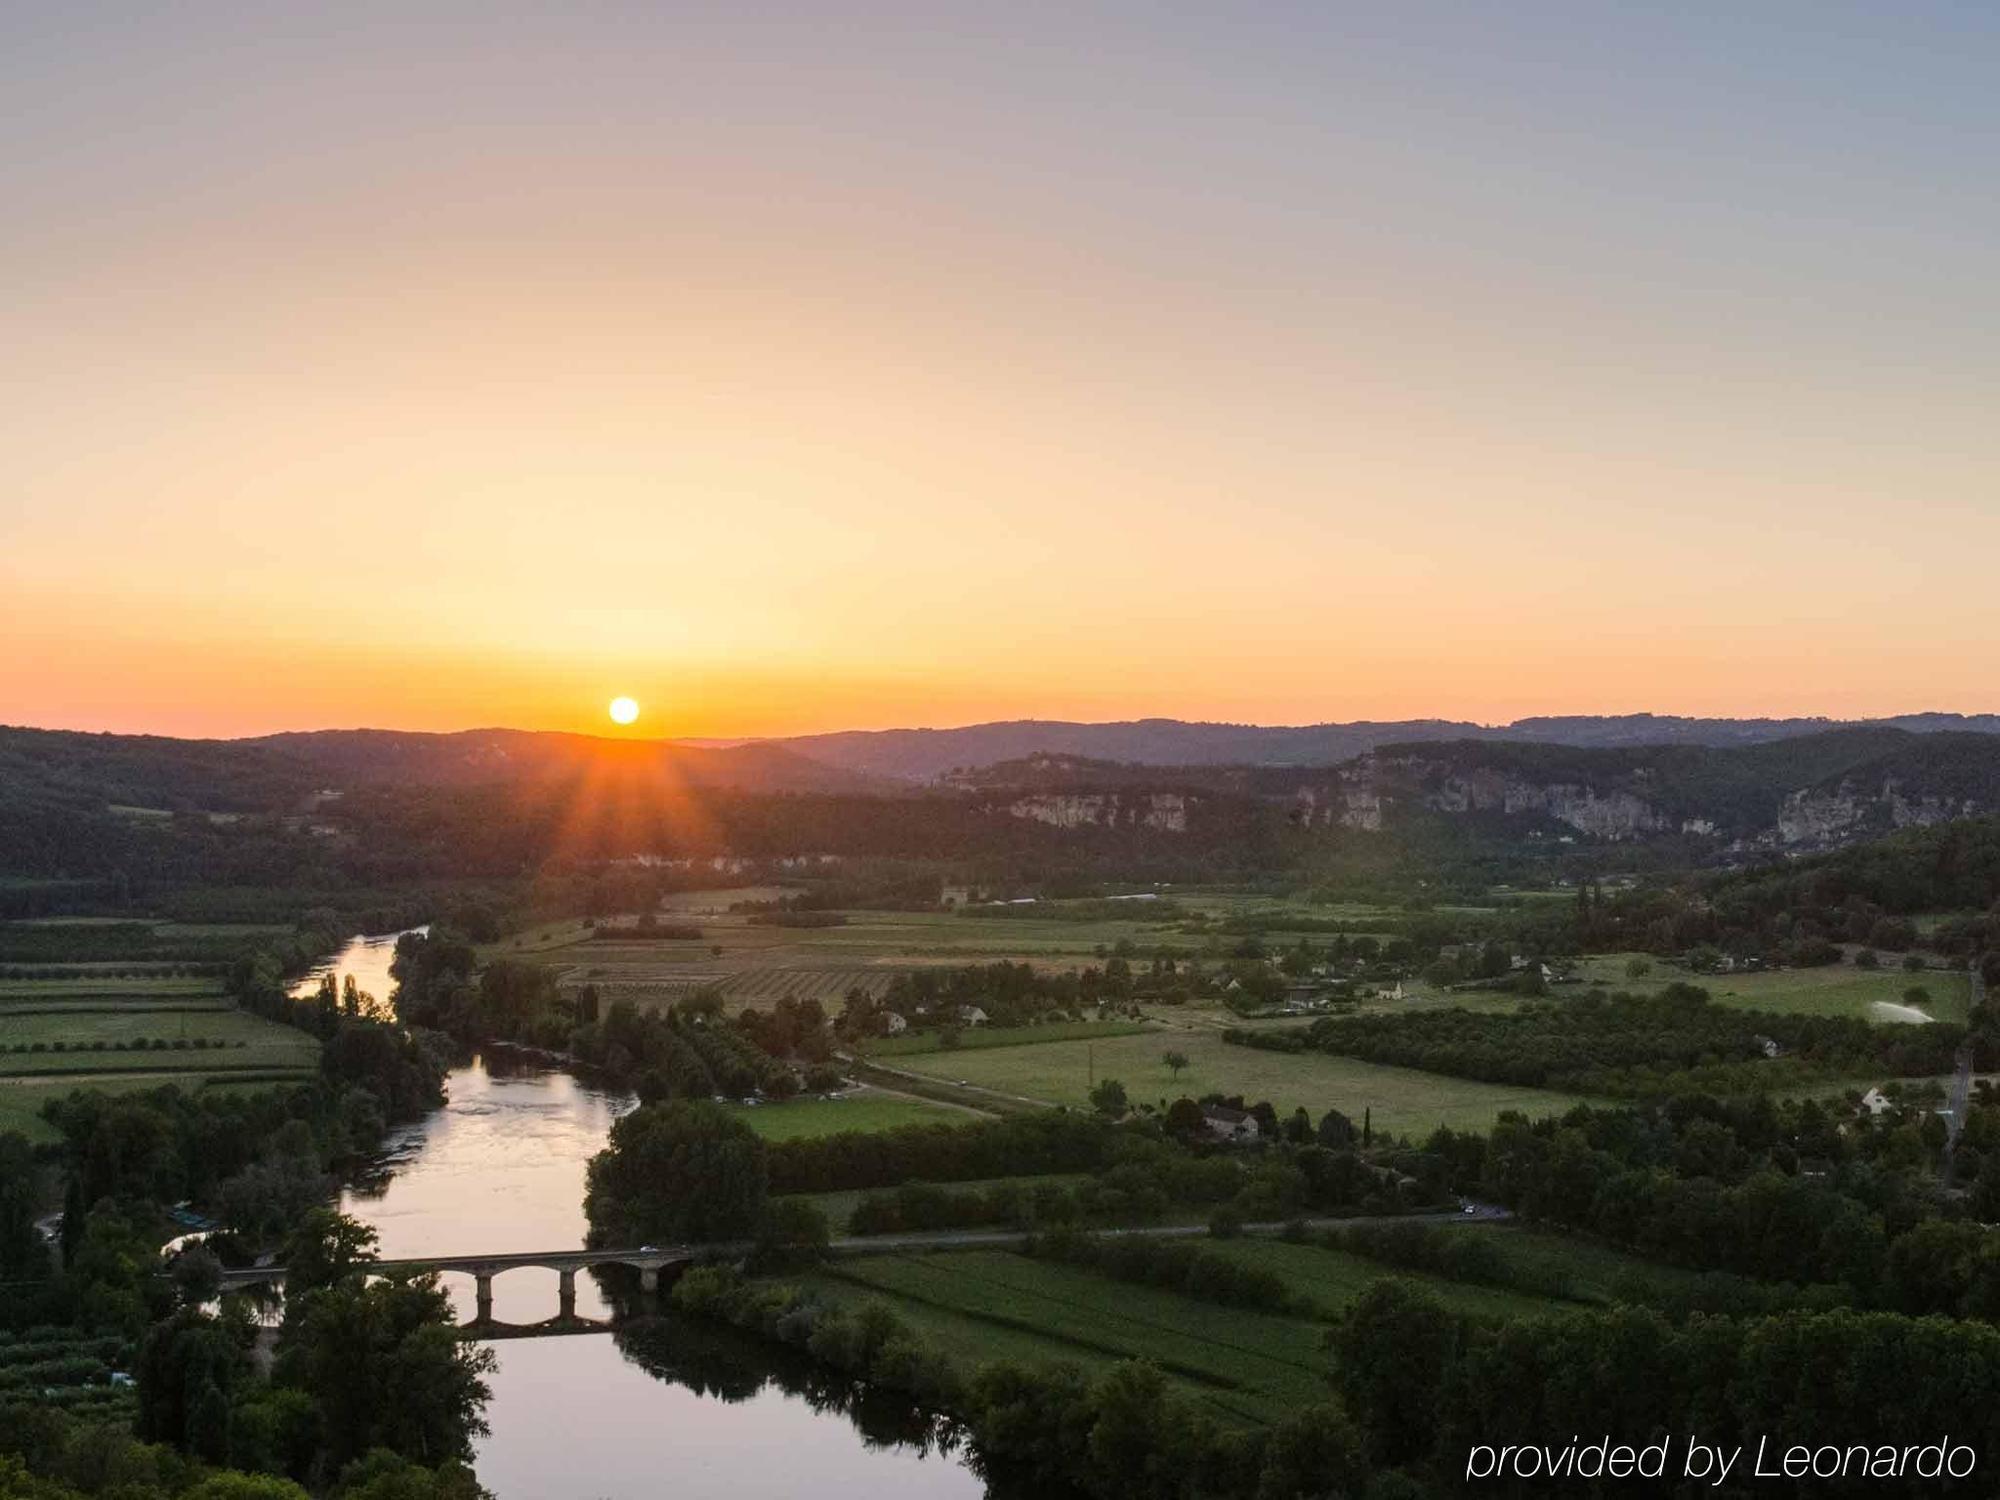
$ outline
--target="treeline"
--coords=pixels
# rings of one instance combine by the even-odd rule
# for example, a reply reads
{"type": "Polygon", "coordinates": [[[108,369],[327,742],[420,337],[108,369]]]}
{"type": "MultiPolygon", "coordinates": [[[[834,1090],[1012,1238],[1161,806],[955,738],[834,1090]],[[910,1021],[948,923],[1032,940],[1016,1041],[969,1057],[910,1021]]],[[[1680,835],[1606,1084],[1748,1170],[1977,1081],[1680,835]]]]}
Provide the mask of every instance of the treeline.
{"type": "Polygon", "coordinates": [[[858,1235],[995,1226],[1026,1230],[1156,1223],[1172,1208],[1219,1209],[1235,1221],[1274,1221],[1311,1213],[1400,1211],[1437,1197],[1417,1182],[1372,1165],[1353,1151],[1284,1145],[1253,1156],[1191,1153],[1179,1144],[1125,1128],[1107,1145],[1112,1165],[1077,1183],[996,1181],[977,1188],[954,1189],[919,1179],[864,1196],[851,1213],[848,1229],[858,1235]]]}
{"type": "Polygon", "coordinates": [[[622,1000],[604,1009],[593,985],[565,994],[548,968],[519,960],[497,959],[479,969],[475,947],[455,930],[441,926],[426,934],[407,933],[399,940],[391,968],[395,1014],[407,1024],[440,1031],[466,1043],[509,1042],[560,1052],[634,1090],[647,1102],[715,1096],[789,1098],[805,1087],[819,1092],[839,1086],[839,1072],[826,1064],[831,1052],[825,1016],[816,1003],[786,997],[770,1012],[749,1013],[734,1022],[724,1015],[719,994],[696,991],[665,1010],[642,1010],[622,1000]]]}
{"type": "Polygon", "coordinates": [[[1948,1073],[1966,1032],[1959,1026],[1874,1027],[1856,1019],[1745,1011],[1713,1004],[1700,988],[1676,983],[1653,997],[1591,992],[1567,1001],[1530,1004],[1513,1013],[1448,1010],[1323,1019],[1302,1030],[1226,1031],[1227,1042],[1291,1053],[1311,1050],[1472,1079],[1618,1095],[1655,1095],[1679,1090],[1765,1088],[1810,1077],[1839,1077],[1871,1072],[1901,1077],[1948,1073]]]}
{"type": "MultiPolygon", "coordinates": [[[[1752,1318],[1711,1317],[1676,1326],[1652,1310],[1629,1307],[1487,1324],[1457,1320],[1429,1293],[1406,1282],[1380,1282],[1352,1307],[1333,1338],[1334,1378],[1370,1463],[1426,1482],[1397,1494],[1457,1493],[1467,1482],[1468,1463],[1486,1474],[1501,1443],[1562,1449],[1604,1438],[1636,1447],[1668,1439],[1674,1461],[1661,1492],[1673,1488],[1689,1438],[1747,1454],[1726,1484],[1703,1479],[1699,1492],[1732,1498],[1769,1492],[1773,1481],[1747,1473],[1759,1440],[1770,1439],[1768,1465],[1791,1446],[1833,1449],[1846,1460],[1847,1474],[1813,1481],[1813,1493],[1877,1492],[1892,1475],[1876,1466],[1915,1446],[1945,1443],[1969,1448],[1989,1476],[2000,1433],[2000,1331],[1987,1324],[1881,1313],[1793,1310],[1752,1318]]],[[[1504,1469],[1478,1486],[1498,1495],[1545,1496],[1554,1482],[1545,1474],[1519,1479],[1504,1469]]],[[[1645,1481],[1628,1478],[1569,1481],[1579,1493],[1615,1495],[1645,1481]]],[[[1891,1471],[1904,1485],[1929,1494],[1916,1468],[1891,1471]]],[[[1973,1478],[1964,1493],[1984,1492],[1990,1480],[1973,1478]]]]}
{"type": "Polygon", "coordinates": [[[1116,1280],[1157,1288],[1196,1300],[1224,1306],[1272,1312],[1312,1314],[1318,1310],[1293,1293],[1282,1278],[1271,1271],[1240,1263],[1214,1250],[1190,1241],[1131,1236],[1101,1237],[1059,1232],[1035,1237],[1023,1250],[1027,1255],[1089,1270],[1116,1280]]]}
{"type": "Polygon", "coordinates": [[[1574,943],[1586,952],[1637,949],[1663,955],[1703,950],[1793,964],[1836,962],[1842,943],[1898,954],[1920,946],[1954,960],[1971,963],[2000,950],[2000,918],[1993,909],[2000,896],[2000,817],[1964,818],[1900,832],[1811,859],[1608,893],[1583,885],[1573,912],[1574,943]],[[1938,911],[1957,915],[1921,934],[1914,919],[1938,911]]]}
{"type": "Polygon", "coordinates": [[[909,1125],[879,1132],[850,1132],[771,1143],[769,1155],[770,1185],[775,1194],[889,1188],[911,1180],[946,1183],[1011,1176],[1094,1171],[1110,1162],[1115,1146],[1115,1128],[1100,1120],[1051,1110],[964,1125],[909,1125]]]}
{"type": "Polygon", "coordinates": [[[1577,1108],[1561,1118],[1530,1122],[1516,1114],[1502,1115],[1489,1138],[1438,1130],[1422,1149],[1445,1164],[1456,1189],[1514,1207],[1526,1219],[1576,1230],[1673,1265],[1792,1285],[1805,1303],[1987,1317],[2000,1308],[2000,1243],[1965,1214],[1990,1215],[2000,1203],[2000,1111],[1977,1109],[1960,1144],[1961,1165],[1978,1164],[1968,1202],[1942,1196],[1934,1170],[1944,1133],[1936,1117],[1843,1123],[1820,1103],[1682,1097],[1661,1106],[1638,1109],[1577,1108]]]}
{"type": "MultiPolygon", "coordinates": [[[[493,1355],[458,1339],[448,1300],[433,1275],[366,1280],[375,1235],[322,1207],[301,1214],[283,1248],[287,1272],[286,1309],[268,1371],[255,1356],[261,1326],[234,1296],[209,1312],[219,1288],[220,1263],[204,1245],[185,1250],[166,1266],[142,1230],[99,1208],[63,1277],[83,1284],[86,1313],[106,1301],[143,1303],[153,1321],[138,1339],[120,1337],[118,1359],[132,1371],[128,1408],[52,1405],[41,1391],[15,1401],[0,1387],[0,1495],[41,1500],[103,1495],[108,1500],[296,1500],[481,1500],[483,1493],[467,1466],[493,1355]]],[[[73,1348],[103,1350],[107,1341],[80,1338],[70,1329],[73,1348]]]]}
{"type": "MultiPolygon", "coordinates": [[[[80,1233],[90,1209],[100,1203],[193,1202],[252,1243],[264,1241],[328,1196],[333,1166],[375,1152],[388,1125],[417,1117],[443,1102],[440,1068],[411,1038],[375,1023],[351,1022],[342,1025],[322,1051],[320,1077],[310,1085],[257,1090],[185,1092],[172,1086],[132,1094],[79,1090],[46,1105],[44,1115],[62,1135],[66,1236],[80,1233]]],[[[39,1316],[23,1306],[21,1316],[39,1316]]]]}
{"type": "MultiPolygon", "coordinates": [[[[672,1099],[706,1099],[712,1096],[789,1098],[801,1090],[800,1076],[790,1065],[762,1049],[741,1029],[714,1010],[690,1012],[678,1006],[668,1011],[643,1011],[622,1002],[611,1007],[600,1022],[579,1024],[569,1036],[569,1050],[581,1062],[629,1083],[646,1103],[672,1099]]],[[[838,1086],[838,1074],[828,1067],[812,1073],[811,1086],[821,1089],[838,1086]]]]}

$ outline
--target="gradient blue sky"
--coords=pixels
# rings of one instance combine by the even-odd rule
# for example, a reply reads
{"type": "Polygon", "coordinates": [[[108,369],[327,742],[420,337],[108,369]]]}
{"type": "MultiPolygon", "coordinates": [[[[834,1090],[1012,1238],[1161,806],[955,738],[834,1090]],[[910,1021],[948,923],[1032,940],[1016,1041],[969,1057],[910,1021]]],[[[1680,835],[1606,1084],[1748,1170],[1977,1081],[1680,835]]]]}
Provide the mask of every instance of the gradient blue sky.
{"type": "Polygon", "coordinates": [[[76,6],[0,10],[0,720],[213,734],[329,724],[595,726],[614,691],[646,704],[640,732],[723,735],[1040,714],[1279,720],[1620,710],[1861,713],[2000,706],[1993,558],[2000,555],[1999,9],[1967,5],[839,6],[76,6]]]}

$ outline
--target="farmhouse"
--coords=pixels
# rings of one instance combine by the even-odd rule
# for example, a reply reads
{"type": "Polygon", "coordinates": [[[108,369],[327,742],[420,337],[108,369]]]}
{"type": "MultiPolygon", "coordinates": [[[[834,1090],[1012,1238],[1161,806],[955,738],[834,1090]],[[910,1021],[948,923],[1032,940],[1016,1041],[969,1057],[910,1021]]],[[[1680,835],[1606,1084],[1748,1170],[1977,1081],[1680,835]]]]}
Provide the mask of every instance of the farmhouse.
{"type": "Polygon", "coordinates": [[[904,1017],[896,1012],[891,1011],[884,1014],[884,1029],[886,1034],[893,1035],[905,1032],[908,1028],[908,1023],[904,1017]]]}
{"type": "Polygon", "coordinates": [[[1864,1095],[1859,1106],[1860,1111],[1874,1117],[1878,1117],[1895,1108],[1894,1102],[1887,1098],[1877,1087],[1871,1087],[1864,1095]]]}
{"type": "Polygon", "coordinates": [[[978,1006],[967,1005],[959,1007],[958,1018],[962,1024],[975,1027],[987,1025],[989,1019],[987,1013],[978,1006]]]}
{"type": "Polygon", "coordinates": [[[1231,1142],[1254,1142],[1260,1138],[1261,1130],[1255,1118],[1246,1112],[1224,1106],[1215,1105],[1203,1107],[1204,1124],[1211,1135],[1218,1139],[1231,1142]]]}

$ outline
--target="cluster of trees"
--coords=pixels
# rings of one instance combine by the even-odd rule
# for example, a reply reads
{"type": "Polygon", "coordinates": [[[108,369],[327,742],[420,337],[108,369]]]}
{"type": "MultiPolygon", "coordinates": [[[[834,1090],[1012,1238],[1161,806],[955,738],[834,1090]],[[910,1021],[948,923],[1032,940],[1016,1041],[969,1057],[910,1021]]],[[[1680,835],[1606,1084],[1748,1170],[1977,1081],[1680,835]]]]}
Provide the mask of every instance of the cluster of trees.
{"type": "Polygon", "coordinates": [[[771,1012],[752,1012],[734,1023],[723,1015],[720,995],[701,991],[662,1011],[642,1010],[624,1001],[603,1009],[593,986],[565,995],[549,968],[516,960],[495,959],[480,969],[473,944],[451,928],[400,937],[391,968],[396,1013],[406,1024],[439,1030],[466,1042],[508,1041],[566,1053],[634,1090],[646,1101],[714,1096],[787,1098],[800,1091],[801,1077],[787,1059],[797,1056],[809,1063],[804,1085],[820,1091],[838,1086],[839,1074],[826,1064],[832,1053],[825,1018],[816,1002],[783,998],[771,1012]]]}
{"type": "Polygon", "coordinates": [[[0,1378],[0,1494],[42,1500],[101,1494],[119,1500],[304,1500],[308,1493],[346,1500],[481,1500],[466,1462],[477,1431],[490,1357],[457,1339],[448,1301],[430,1277],[364,1281],[373,1233],[325,1209],[308,1116],[283,1116],[306,1090],[189,1102],[166,1090],[138,1100],[79,1094],[60,1109],[70,1186],[58,1261],[17,1221],[38,1164],[18,1136],[0,1137],[0,1276],[11,1282],[0,1322],[37,1331],[8,1343],[11,1351],[67,1350],[65,1358],[24,1366],[38,1376],[32,1386],[0,1378]],[[212,1312],[222,1262],[206,1245],[186,1250],[170,1265],[159,1256],[162,1199],[206,1173],[225,1196],[244,1174],[226,1175],[229,1160],[258,1154],[257,1132],[270,1127],[278,1140],[264,1161],[295,1149],[317,1196],[285,1209],[288,1309],[268,1379],[251,1358],[259,1328],[236,1297],[212,1312]],[[48,1403],[40,1386],[69,1384],[83,1355],[95,1366],[112,1350],[137,1381],[132,1419],[100,1402],[48,1403]]]}
{"type": "MultiPolygon", "coordinates": [[[[325,1197],[332,1165],[374,1151],[388,1123],[424,1106],[407,1088],[413,1069],[428,1080],[428,1103],[440,1101],[436,1072],[422,1070],[405,1055],[409,1043],[380,1027],[357,1028],[338,1054],[324,1058],[322,1079],[310,1086],[244,1092],[205,1091],[189,1094],[174,1086],[122,1095],[80,1090],[47,1105],[45,1115],[63,1137],[61,1158],[66,1187],[65,1232],[74,1236],[97,1204],[196,1203],[255,1244],[325,1197]]],[[[17,1152],[0,1159],[28,1161],[17,1152]]]]}
{"type": "Polygon", "coordinates": [[[1273,1221],[1309,1212],[1392,1211],[1408,1205],[1395,1177],[1368,1164],[1356,1152],[1312,1147],[1275,1149],[1250,1159],[1220,1154],[1194,1154],[1177,1143],[1129,1130],[1109,1144],[1110,1166],[1076,1183],[1001,1181],[959,1190],[917,1179],[864,1196],[850,1215],[848,1230],[858,1235],[993,1226],[1038,1230],[1157,1222],[1173,1207],[1223,1209],[1238,1220],[1273,1221]]]}
{"type": "Polygon", "coordinates": [[[135,1434],[215,1464],[290,1478],[318,1490],[355,1487],[346,1475],[421,1467],[444,1474],[404,1475],[414,1495],[469,1493],[472,1440],[486,1430],[481,1413],[489,1394],[484,1378],[496,1363],[490,1350],[459,1339],[449,1301],[434,1274],[371,1276],[375,1232],[326,1208],[303,1212],[283,1246],[287,1275],[285,1309],[269,1379],[260,1376],[250,1357],[257,1329],[236,1298],[214,1314],[201,1306],[214,1291],[197,1264],[181,1277],[180,1309],[150,1328],[133,1364],[139,1390],[135,1434]]]}
{"type": "Polygon", "coordinates": [[[1678,983],[1651,997],[1591,992],[1573,1000],[1532,1004],[1512,1013],[1449,1010],[1321,1020],[1297,1031],[1228,1031],[1226,1041],[1273,1050],[1313,1050],[1480,1080],[1624,1095],[1664,1094],[1679,1089],[1761,1087],[1809,1076],[1836,1077],[1866,1072],[1912,1077],[1949,1072],[1966,1032],[1956,1025],[1880,1028],[1847,1018],[1752,1012],[1711,1004],[1705,990],[1678,983]]]}
{"type": "Polygon", "coordinates": [[[607,1146],[587,1165],[585,1205],[591,1243],[601,1245],[751,1243],[762,1260],[777,1262],[816,1257],[829,1239],[825,1217],[801,1199],[772,1199],[767,1144],[739,1118],[705,1100],[643,1105],[614,1124],[607,1146]]]}
{"type": "Polygon", "coordinates": [[[1862,945],[1867,951],[1903,954],[1920,946],[1954,961],[1977,962],[2000,950],[2000,818],[1963,819],[1903,831],[1816,858],[1607,893],[1582,885],[1573,916],[1573,943],[1585,950],[1638,949],[1663,955],[1700,951],[1800,965],[1837,962],[1845,945],[1862,945]],[[1920,935],[1915,918],[1934,911],[1962,913],[1920,935]]]}
{"type": "MultiPolygon", "coordinates": [[[[800,1091],[800,1076],[789,1063],[763,1049],[745,1030],[721,1016],[719,999],[695,997],[664,1011],[641,1011],[623,1001],[608,1008],[601,1021],[580,1023],[568,1036],[568,1050],[580,1061],[630,1085],[646,1103],[675,1099],[708,1099],[714,1096],[788,1098],[800,1091]]],[[[812,1076],[815,1088],[836,1086],[838,1074],[824,1068],[812,1076]]]]}
{"type": "Polygon", "coordinates": [[[1101,1004],[1128,1002],[1134,995],[1134,975],[1129,960],[1114,956],[1103,969],[1093,966],[1061,973],[1039,971],[1027,963],[997,962],[991,964],[919,969],[898,974],[879,998],[857,987],[849,992],[834,1027],[844,1037],[859,1038],[880,1034],[892,1013],[916,1028],[957,1026],[961,1010],[970,1006],[983,1010],[993,1026],[1022,1026],[1048,1018],[1075,1019],[1101,1004]]]}
{"type": "MultiPolygon", "coordinates": [[[[1671,1436],[1677,1451],[1692,1433],[1705,1443],[1753,1449],[1768,1434],[1775,1448],[1831,1446],[1845,1453],[1863,1444],[1871,1461],[1885,1444],[1952,1442],[1968,1446],[1983,1458],[2000,1438],[2000,1332],[1988,1324],[1875,1313],[1794,1309],[1754,1318],[1711,1317],[1676,1326],[1652,1310],[1628,1307],[1498,1323],[1472,1323],[1453,1317],[1426,1289],[1394,1280],[1378,1283],[1352,1307],[1334,1334],[1334,1377],[1370,1464],[1406,1472],[1451,1493],[1464,1484],[1468,1455],[1475,1446],[1511,1443],[1563,1448],[1579,1439],[1644,1444],[1671,1436]]],[[[1747,1462],[1723,1486],[1705,1481],[1703,1493],[1748,1497],[1771,1485],[1744,1472],[1747,1462]]],[[[1502,1477],[1482,1482],[1501,1495],[1546,1495],[1552,1480],[1502,1477]]],[[[1865,1468],[1847,1478],[1819,1481],[1818,1492],[1843,1494],[1881,1488],[1865,1468]]]]}
{"type": "Polygon", "coordinates": [[[1968,1215],[2000,1208],[2000,1110],[1975,1110],[1960,1148],[1979,1163],[1969,1200],[1947,1198],[1932,1167],[1943,1136],[1936,1118],[1848,1122],[1816,1101],[1728,1100],[1685,1095],[1660,1106],[1622,1109],[1579,1108],[1562,1117],[1534,1122],[1503,1114],[1489,1138],[1437,1131],[1421,1152],[1445,1164],[1456,1188],[1514,1206],[1526,1218],[1575,1229],[1671,1264],[1797,1286],[1807,1302],[1974,1316],[2000,1309],[2000,1251],[1968,1215]]]}
{"type": "Polygon", "coordinates": [[[1106,1123],[1079,1115],[1050,1111],[966,1124],[915,1124],[877,1132],[848,1132],[772,1143],[768,1151],[772,1190],[783,1194],[888,1188],[910,1181],[953,1183],[1009,1176],[1096,1171],[1112,1162],[1118,1133],[1106,1123]]]}
{"type": "Polygon", "coordinates": [[[1059,1231],[1038,1236],[1026,1246],[1027,1255],[1088,1269],[1117,1280],[1151,1286],[1197,1300],[1227,1306],[1277,1312],[1311,1312],[1276,1273],[1240,1262],[1189,1241],[1129,1236],[1104,1238],[1059,1231]]]}

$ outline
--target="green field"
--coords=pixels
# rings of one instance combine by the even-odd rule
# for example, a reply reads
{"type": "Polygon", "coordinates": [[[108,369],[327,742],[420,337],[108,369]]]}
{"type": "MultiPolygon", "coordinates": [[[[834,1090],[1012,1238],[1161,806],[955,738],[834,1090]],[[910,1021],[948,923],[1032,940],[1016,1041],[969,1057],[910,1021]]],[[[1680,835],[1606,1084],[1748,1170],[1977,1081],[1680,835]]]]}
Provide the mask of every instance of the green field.
{"type": "Polygon", "coordinates": [[[1452,1232],[1487,1237],[1501,1250],[1504,1260],[1578,1300],[1590,1302],[1643,1301],[1689,1295],[1705,1280],[1702,1273],[1645,1259],[1637,1255],[1572,1235],[1510,1223],[1465,1225],[1452,1232]]]}
{"type": "Polygon", "coordinates": [[[919,1256],[872,1257],[840,1263],[817,1277],[826,1285],[874,1292],[956,1356],[972,1361],[1000,1359],[1097,1364],[1137,1357],[1151,1361],[1222,1419],[1238,1424],[1266,1424],[1295,1406],[1325,1399],[1328,1364],[1321,1321],[1215,1306],[1149,1287],[1130,1285],[1088,1271],[999,1251],[963,1251],[919,1256]]]}
{"type": "Polygon", "coordinates": [[[1314,907],[1266,896],[1184,890],[1170,893],[1181,907],[1210,919],[1208,928],[1133,901],[1131,914],[1097,920],[1066,920],[1054,903],[1042,914],[982,918],[954,912],[848,912],[844,925],[812,929],[765,927],[725,908],[735,900],[776,898],[778,887],[681,893],[663,902],[663,911],[701,928],[701,938],[676,940],[597,939],[580,919],[548,924],[486,949],[488,955],[531,958],[557,968],[565,986],[596,985],[605,1000],[629,999],[642,1004],[665,1004],[694,988],[716,986],[733,1008],[770,1005],[785,995],[815,999],[832,1011],[851,987],[880,994],[897,972],[928,966],[1017,961],[1055,970],[1093,964],[1122,941],[1149,955],[1163,948],[1185,955],[1221,950],[1224,923],[1246,917],[1281,923],[1286,919],[1365,921],[1381,909],[1314,907]]]}
{"type": "Polygon", "coordinates": [[[857,1089],[837,1098],[811,1098],[749,1106],[734,1103],[728,1107],[766,1140],[779,1141],[827,1135],[848,1131],[878,1131],[911,1124],[964,1123],[976,1117],[970,1112],[945,1105],[869,1089],[857,1089]]]}
{"type": "Polygon", "coordinates": [[[1579,1095],[1457,1079],[1313,1053],[1289,1054],[1229,1045],[1214,1031],[1183,1030],[1106,1039],[925,1055],[897,1060],[899,1068],[1008,1093],[1078,1106],[1087,1104],[1090,1077],[1120,1080],[1134,1104],[1216,1092],[1270,1101],[1282,1116],[1303,1105],[1315,1118],[1333,1106],[1357,1120],[1369,1109],[1376,1130],[1419,1137],[1442,1124],[1458,1129],[1486,1130],[1500,1111],[1513,1108],[1534,1115],[1560,1113],[1579,1101],[1579,1095]],[[1184,1053],[1191,1063],[1175,1079],[1161,1058],[1169,1048],[1184,1053]]]}
{"type": "MultiPolygon", "coordinates": [[[[817,1207],[826,1217],[832,1234],[840,1238],[849,1234],[848,1221],[859,1203],[870,1194],[870,1190],[854,1189],[828,1192],[792,1195],[817,1207]]],[[[976,1192],[997,1185],[1008,1184],[1027,1189],[1046,1183],[1070,1186],[1089,1180],[1088,1173],[1050,1173],[957,1182],[950,1185],[953,1192],[976,1192]]]]}
{"type": "Polygon", "coordinates": [[[1872,1022],[1911,1021],[1915,1018],[1883,1009],[1904,1006],[1904,993],[1913,985],[1923,986],[1931,997],[1921,1010],[1933,1020],[1964,1023],[1970,1004],[1970,980],[1963,970],[1934,969],[1907,974],[1890,958],[1880,970],[1859,969],[1847,964],[1740,974],[1701,975],[1654,959],[1647,974],[1635,979],[1625,974],[1627,954],[1586,959],[1578,971],[1588,981],[1638,993],[1654,993],[1672,983],[1690,983],[1706,989],[1715,1002],[1739,1008],[1858,1019],[1872,1022]]]}
{"type": "Polygon", "coordinates": [[[980,1027],[961,1030],[955,1043],[948,1047],[938,1032],[909,1033],[869,1041],[862,1050],[866,1056],[885,1058],[1033,1044],[1096,1039],[1147,1033],[1156,1029],[1144,1022],[1124,1021],[1082,1021],[1007,1028],[980,1027]]]}
{"type": "Polygon", "coordinates": [[[215,1072],[224,1070],[310,1068],[317,1058],[318,1044],[303,1031],[242,1012],[210,1009],[166,1010],[148,1006],[134,1009],[73,1010],[0,1016],[0,1074],[123,1072],[143,1070],[215,1072]],[[209,1045],[200,1048],[171,1045],[199,1039],[209,1045]],[[130,1045],[142,1039],[154,1045],[140,1050],[130,1045]],[[43,1052],[15,1050],[40,1045],[43,1052]]]}
{"type": "Polygon", "coordinates": [[[188,998],[224,998],[220,981],[212,977],[126,977],[85,971],[72,978],[0,979],[0,1008],[30,1002],[109,1000],[170,1000],[188,998]]]}
{"type": "MultiPolygon", "coordinates": [[[[0,1130],[15,1129],[41,1141],[53,1135],[38,1115],[43,1103],[81,1087],[104,1092],[127,1092],[175,1085],[194,1090],[208,1084],[305,1081],[315,1074],[319,1045],[308,1033],[236,1009],[214,975],[153,974],[143,965],[109,960],[59,965],[62,977],[0,978],[0,1130]]],[[[268,929],[227,925],[157,923],[152,930],[160,935],[196,941],[241,937],[268,929]]],[[[82,920],[51,924],[88,930],[114,925],[82,920]]]]}
{"type": "MultiPolygon", "coordinates": [[[[1455,1312],[1471,1317],[1502,1319],[1545,1314],[1558,1306],[1557,1302],[1512,1291],[1470,1284],[1390,1266],[1364,1257],[1311,1244],[1258,1237],[1219,1241],[1203,1241],[1203,1246],[1231,1259],[1278,1275],[1295,1292],[1311,1301],[1323,1316],[1336,1316],[1377,1281],[1392,1275],[1424,1286],[1455,1312]]],[[[1446,1232],[1463,1234],[1471,1226],[1451,1226],[1446,1232]]]]}
{"type": "Polygon", "coordinates": [[[188,1070],[169,1073],[121,1076],[94,1075],[86,1080],[57,1074],[28,1077],[0,1077],[0,1132],[16,1131],[37,1142],[54,1141],[58,1135],[39,1115],[44,1104],[82,1088],[94,1093],[117,1094],[148,1091],[170,1085],[191,1091],[204,1091],[268,1087],[293,1082],[310,1082],[310,1072],[258,1072],[252,1077],[232,1076],[228,1071],[204,1073],[191,1065],[188,1070]]]}

